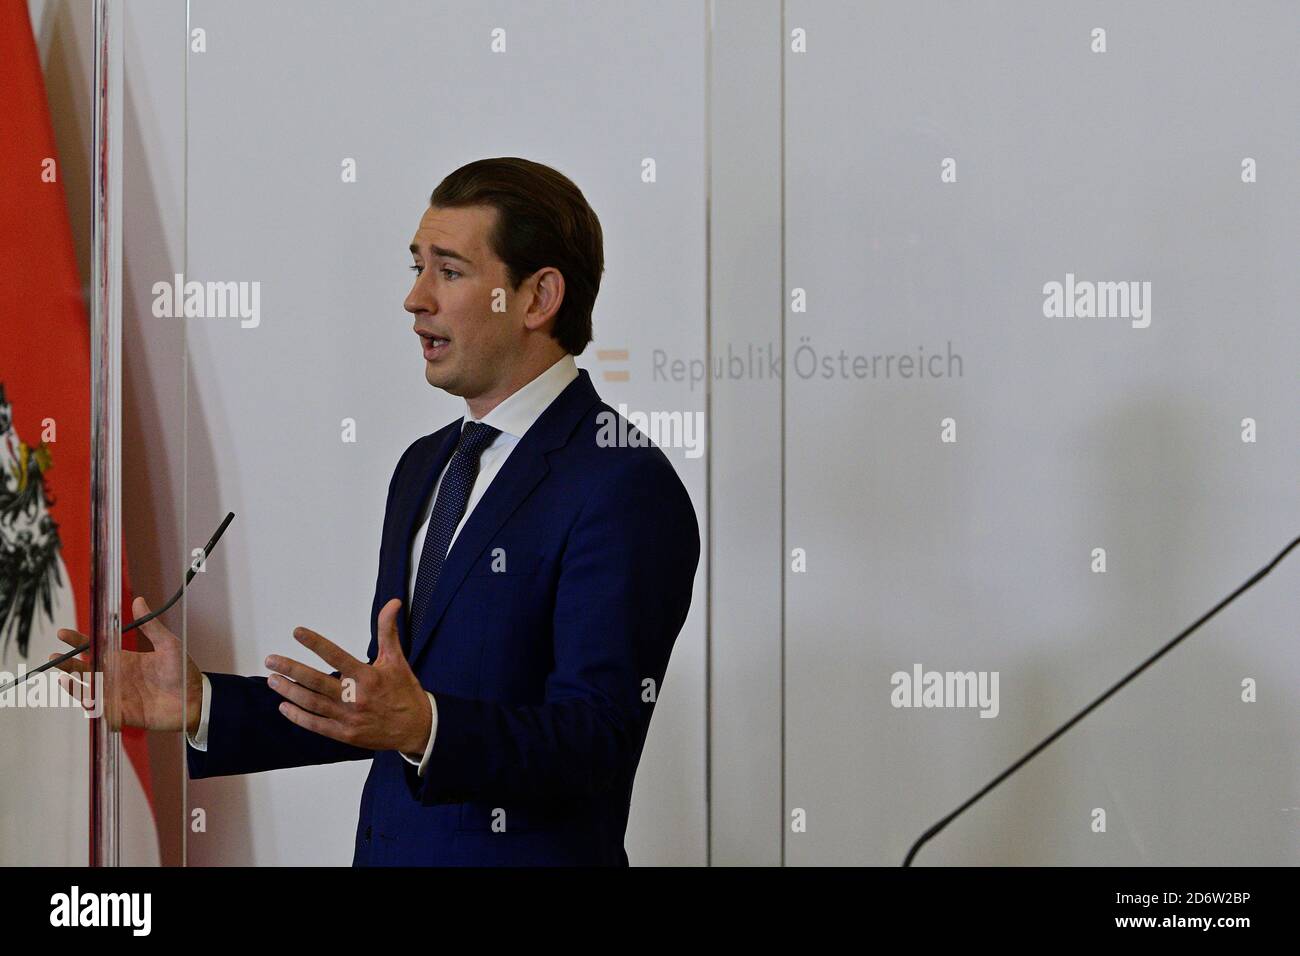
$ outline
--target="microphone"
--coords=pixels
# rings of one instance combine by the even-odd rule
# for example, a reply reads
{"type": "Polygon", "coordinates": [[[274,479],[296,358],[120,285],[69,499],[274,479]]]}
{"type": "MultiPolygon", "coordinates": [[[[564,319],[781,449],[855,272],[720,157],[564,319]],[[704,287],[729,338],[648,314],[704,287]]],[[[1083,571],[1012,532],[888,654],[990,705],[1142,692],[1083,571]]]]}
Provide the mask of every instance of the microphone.
{"type": "Polygon", "coordinates": [[[1170,641],[1022,757],[954,811],[924,832],[911,847],[902,865],[909,868],[919,849],[961,814],[1029,761],[1134,678],[1270,572],[1300,541],[1298,536],[1263,568],[1189,627],[1170,641]]]}
{"type": "MultiPolygon", "coordinates": [[[[124,634],[161,615],[178,601],[197,572],[192,561],[183,582],[175,594],[161,607],[131,622],[121,629],[124,634]]],[[[27,672],[24,677],[12,681],[0,688],[1,693],[24,682],[30,678],[91,649],[89,641],[27,672]]],[[[209,540],[203,550],[203,557],[205,561],[235,516],[233,512],[229,512],[209,540]]]]}

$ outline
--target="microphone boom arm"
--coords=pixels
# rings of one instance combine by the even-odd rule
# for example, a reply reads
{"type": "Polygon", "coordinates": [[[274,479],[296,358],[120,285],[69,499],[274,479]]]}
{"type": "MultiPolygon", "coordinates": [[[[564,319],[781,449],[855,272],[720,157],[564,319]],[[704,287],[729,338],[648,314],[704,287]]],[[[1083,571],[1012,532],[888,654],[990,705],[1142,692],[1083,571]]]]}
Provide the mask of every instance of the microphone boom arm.
{"type": "Polygon", "coordinates": [[[967,809],[1043,750],[1138,675],[1266,575],[1292,550],[1300,543],[1298,536],[1263,568],[1189,627],[1170,641],[1013,764],[955,810],[928,829],[913,844],[902,865],[909,868],[919,849],[967,809]]]}
{"type": "MultiPolygon", "coordinates": [[[[159,608],[131,622],[121,629],[124,634],[161,615],[178,601],[197,572],[192,561],[182,584],[171,598],[159,608]]],[[[91,644],[85,643],[27,672],[21,680],[16,679],[0,688],[0,692],[6,691],[24,682],[31,677],[43,672],[71,658],[90,650],[91,644]]],[[[229,512],[203,549],[204,561],[208,557],[234,517],[234,512],[229,512]]]]}

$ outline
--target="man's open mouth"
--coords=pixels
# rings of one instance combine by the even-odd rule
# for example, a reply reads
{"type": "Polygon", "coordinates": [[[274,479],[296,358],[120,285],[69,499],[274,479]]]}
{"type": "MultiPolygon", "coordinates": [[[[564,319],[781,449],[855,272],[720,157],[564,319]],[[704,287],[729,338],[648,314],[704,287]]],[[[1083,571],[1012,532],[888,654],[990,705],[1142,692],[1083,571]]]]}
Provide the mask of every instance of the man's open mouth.
{"type": "Polygon", "coordinates": [[[435,336],[422,334],[421,337],[424,354],[426,358],[432,358],[441,354],[445,350],[449,343],[448,339],[435,336]]]}

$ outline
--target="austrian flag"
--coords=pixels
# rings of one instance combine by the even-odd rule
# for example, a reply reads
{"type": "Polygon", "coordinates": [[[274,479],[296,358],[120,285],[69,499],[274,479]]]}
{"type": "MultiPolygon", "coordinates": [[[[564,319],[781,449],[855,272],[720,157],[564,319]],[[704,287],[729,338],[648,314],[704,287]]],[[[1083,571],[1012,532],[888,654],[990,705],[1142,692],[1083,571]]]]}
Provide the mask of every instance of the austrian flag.
{"type": "MultiPolygon", "coordinates": [[[[90,333],[41,66],[25,0],[0,0],[0,84],[5,102],[0,128],[0,397],[0,670],[16,676],[69,649],[56,638],[59,627],[91,632],[91,391],[90,333]]],[[[0,865],[85,865],[89,857],[89,736],[94,715],[47,700],[39,707],[15,688],[0,695],[0,865]]],[[[123,730],[124,765],[121,783],[121,842],[123,863],[157,864],[159,853],[144,732],[123,730]]],[[[122,609],[130,615],[124,550],[122,609]]]]}

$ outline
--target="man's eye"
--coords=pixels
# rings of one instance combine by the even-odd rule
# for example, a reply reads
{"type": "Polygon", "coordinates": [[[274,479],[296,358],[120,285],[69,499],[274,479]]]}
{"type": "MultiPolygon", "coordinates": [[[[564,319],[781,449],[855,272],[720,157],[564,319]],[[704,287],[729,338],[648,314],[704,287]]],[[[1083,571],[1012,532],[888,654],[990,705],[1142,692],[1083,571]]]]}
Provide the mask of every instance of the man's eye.
{"type": "MultiPolygon", "coordinates": [[[[460,273],[454,270],[444,268],[440,270],[444,275],[448,275],[452,277],[460,277],[460,273]]],[[[422,274],[423,267],[415,265],[408,267],[418,275],[422,274]]]]}

